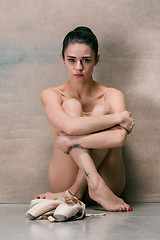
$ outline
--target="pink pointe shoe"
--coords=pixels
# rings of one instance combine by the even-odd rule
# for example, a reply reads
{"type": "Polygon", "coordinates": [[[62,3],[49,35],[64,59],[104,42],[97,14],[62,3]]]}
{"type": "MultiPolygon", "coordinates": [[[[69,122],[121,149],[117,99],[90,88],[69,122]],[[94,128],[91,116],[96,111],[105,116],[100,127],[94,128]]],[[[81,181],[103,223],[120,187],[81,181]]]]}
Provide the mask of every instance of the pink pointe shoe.
{"type": "Polygon", "coordinates": [[[48,199],[33,199],[30,204],[30,208],[26,213],[26,217],[30,219],[30,220],[34,220],[38,218],[43,218],[47,216],[51,217],[51,222],[54,221],[59,221],[59,222],[63,221],[80,219],[84,217],[85,215],[85,204],[81,201],[79,200],[69,192],[67,190],[67,194],[68,198],[66,199],[61,198],[56,200],[48,199]]]}
{"type": "Polygon", "coordinates": [[[60,221],[61,222],[69,220],[75,220],[82,219],[85,215],[85,204],[81,201],[77,199],[78,198],[72,196],[72,198],[71,199],[67,199],[64,203],[62,203],[55,209],[53,217],[56,221],[60,221]]]}
{"type": "Polygon", "coordinates": [[[47,214],[52,213],[53,215],[53,210],[58,206],[64,202],[61,200],[44,199],[33,199],[30,204],[30,209],[27,211],[26,216],[28,218],[31,220],[34,220],[45,214],[47,214]]]}

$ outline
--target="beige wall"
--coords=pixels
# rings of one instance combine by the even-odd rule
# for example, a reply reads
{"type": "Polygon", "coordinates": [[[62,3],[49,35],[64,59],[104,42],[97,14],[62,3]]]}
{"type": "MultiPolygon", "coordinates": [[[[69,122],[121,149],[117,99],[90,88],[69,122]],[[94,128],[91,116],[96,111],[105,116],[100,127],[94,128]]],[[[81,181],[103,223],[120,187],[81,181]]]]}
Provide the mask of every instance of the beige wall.
{"type": "Polygon", "coordinates": [[[124,151],[124,155],[127,172],[127,183],[124,195],[127,201],[160,201],[160,139],[159,135],[160,123],[160,21],[160,0],[84,0],[59,0],[1,0],[0,7],[0,202],[28,202],[38,194],[49,190],[47,175],[48,166],[51,156],[52,146],[48,124],[39,98],[42,90],[52,86],[57,86],[67,79],[63,64],[60,58],[62,41],[65,34],[77,26],[84,25],[91,27],[99,39],[101,60],[95,71],[94,78],[106,86],[112,86],[123,91],[126,97],[127,109],[131,111],[135,119],[136,125],[132,135],[128,136],[124,151]]]}

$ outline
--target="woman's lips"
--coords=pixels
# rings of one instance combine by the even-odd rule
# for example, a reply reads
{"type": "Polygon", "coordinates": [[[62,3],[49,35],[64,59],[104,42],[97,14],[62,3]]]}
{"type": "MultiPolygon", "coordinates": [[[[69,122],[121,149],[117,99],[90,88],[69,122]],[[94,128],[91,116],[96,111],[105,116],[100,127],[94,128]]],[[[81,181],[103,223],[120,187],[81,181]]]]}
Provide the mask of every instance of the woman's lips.
{"type": "Polygon", "coordinates": [[[79,77],[83,77],[85,75],[81,74],[74,74],[74,76],[79,77]]]}

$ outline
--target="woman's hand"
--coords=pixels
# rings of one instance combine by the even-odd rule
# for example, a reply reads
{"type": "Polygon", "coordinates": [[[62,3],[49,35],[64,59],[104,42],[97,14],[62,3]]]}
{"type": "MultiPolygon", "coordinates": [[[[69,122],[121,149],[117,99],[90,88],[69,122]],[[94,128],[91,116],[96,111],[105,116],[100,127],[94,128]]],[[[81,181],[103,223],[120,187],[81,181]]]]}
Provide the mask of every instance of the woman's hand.
{"type": "Polygon", "coordinates": [[[132,117],[131,113],[127,111],[122,112],[120,113],[122,118],[122,123],[121,121],[120,126],[127,130],[128,133],[131,133],[134,126],[135,125],[134,120],[132,117]]]}
{"type": "Polygon", "coordinates": [[[68,154],[71,148],[70,138],[69,135],[68,135],[65,133],[60,131],[58,132],[57,132],[56,147],[59,149],[63,152],[68,154]]]}

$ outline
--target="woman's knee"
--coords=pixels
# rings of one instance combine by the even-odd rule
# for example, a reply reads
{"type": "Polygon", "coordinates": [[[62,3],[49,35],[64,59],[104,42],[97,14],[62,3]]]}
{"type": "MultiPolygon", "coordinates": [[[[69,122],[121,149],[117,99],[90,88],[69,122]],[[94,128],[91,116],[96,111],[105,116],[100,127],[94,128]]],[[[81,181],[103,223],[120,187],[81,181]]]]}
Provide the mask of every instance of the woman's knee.
{"type": "Polygon", "coordinates": [[[111,107],[109,105],[105,104],[97,104],[94,108],[92,112],[92,116],[100,116],[104,115],[111,114],[113,113],[111,107]]]}
{"type": "Polygon", "coordinates": [[[76,99],[72,98],[65,100],[62,105],[63,110],[67,113],[72,116],[81,116],[82,114],[82,106],[80,102],[76,99]]]}

